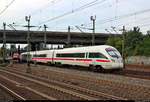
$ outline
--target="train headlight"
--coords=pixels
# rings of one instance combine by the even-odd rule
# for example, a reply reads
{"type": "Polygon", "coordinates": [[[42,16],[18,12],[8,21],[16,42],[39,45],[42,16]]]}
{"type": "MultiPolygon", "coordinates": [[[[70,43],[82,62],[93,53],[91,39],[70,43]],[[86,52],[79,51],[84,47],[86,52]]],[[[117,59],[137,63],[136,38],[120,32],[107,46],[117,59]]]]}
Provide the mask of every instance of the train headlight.
{"type": "Polygon", "coordinates": [[[110,60],[113,62],[115,62],[115,60],[113,59],[110,60]]]}

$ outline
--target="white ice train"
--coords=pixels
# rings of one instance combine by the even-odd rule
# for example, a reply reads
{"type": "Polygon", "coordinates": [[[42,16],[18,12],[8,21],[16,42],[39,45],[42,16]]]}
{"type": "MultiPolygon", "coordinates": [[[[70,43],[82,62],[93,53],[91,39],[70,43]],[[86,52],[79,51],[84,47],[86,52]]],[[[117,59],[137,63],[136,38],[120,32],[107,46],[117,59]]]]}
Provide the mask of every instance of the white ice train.
{"type": "MultiPolygon", "coordinates": [[[[96,69],[97,70],[102,70],[100,71],[107,69],[123,69],[123,60],[118,50],[115,48],[111,46],[105,45],[100,45],[98,46],[92,46],[84,47],[68,48],[56,50],[50,50],[38,51],[30,52],[30,61],[37,62],[52,64],[61,64],[74,65],[83,66],[96,69]]],[[[21,54],[20,59],[26,61],[27,59],[27,52],[21,54]]]]}

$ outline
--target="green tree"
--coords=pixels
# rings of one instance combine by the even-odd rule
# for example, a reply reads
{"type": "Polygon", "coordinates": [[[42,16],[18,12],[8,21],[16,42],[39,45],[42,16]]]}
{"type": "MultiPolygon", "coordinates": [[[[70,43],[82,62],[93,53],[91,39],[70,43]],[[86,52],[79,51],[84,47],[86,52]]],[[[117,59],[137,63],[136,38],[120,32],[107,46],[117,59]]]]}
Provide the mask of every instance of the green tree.
{"type": "Polygon", "coordinates": [[[0,49],[0,57],[3,58],[5,57],[6,59],[7,55],[7,50],[8,52],[7,45],[5,49],[3,45],[0,49]]]}
{"type": "Polygon", "coordinates": [[[4,49],[3,45],[0,49],[0,57],[3,57],[4,49]]]}
{"type": "MultiPolygon", "coordinates": [[[[150,31],[148,31],[146,35],[144,35],[140,32],[140,28],[136,27],[134,27],[133,30],[131,30],[127,32],[125,32],[123,33],[125,38],[124,44],[125,46],[125,51],[124,49],[125,56],[150,56],[150,31]]],[[[116,48],[121,52],[122,46],[121,38],[119,37],[112,37],[114,38],[109,38],[106,43],[108,45],[114,46],[116,48]]]]}
{"type": "Polygon", "coordinates": [[[2,57],[2,48],[0,48],[0,57],[2,57]]]}
{"type": "Polygon", "coordinates": [[[141,49],[143,52],[142,56],[143,55],[146,56],[150,56],[150,34],[148,32],[148,34],[144,36],[143,42],[141,48],[141,49]]]}
{"type": "Polygon", "coordinates": [[[11,52],[12,51],[16,51],[17,49],[15,44],[11,44],[10,47],[11,52]]]}
{"type": "Polygon", "coordinates": [[[131,30],[127,32],[125,32],[125,54],[128,56],[140,54],[139,52],[141,50],[139,49],[144,37],[140,31],[140,28],[138,27],[134,27],[133,30],[131,30]]]}
{"type": "Polygon", "coordinates": [[[106,45],[110,45],[114,47],[121,53],[122,51],[122,41],[120,37],[113,37],[109,38],[106,42],[106,45]]]}

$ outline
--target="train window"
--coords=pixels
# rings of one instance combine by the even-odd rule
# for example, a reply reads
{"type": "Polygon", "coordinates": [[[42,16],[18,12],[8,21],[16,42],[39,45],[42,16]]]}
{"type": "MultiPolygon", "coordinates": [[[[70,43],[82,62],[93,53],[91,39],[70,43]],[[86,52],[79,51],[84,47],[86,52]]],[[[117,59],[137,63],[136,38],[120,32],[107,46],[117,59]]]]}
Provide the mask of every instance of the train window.
{"type": "Polygon", "coordinates": [[[47,55],[45,54],[41,54],[40,57],[47,57],[47,55]]]}
{"type": "Polygon", "coordinates": [[[84,58],[85,57],[85,53],[76,53],[75,52],[74,57],[79,58],[84,58]]]}
{"type": "Polygon", "coordinates": [[[107,52],[110,56],[120,58],[121,57],[120,53],[116,50],[111,48],[107,48],[106,50],[107,52]]]}
{"type": "MultiPolygon", "coordinates": [[[[27,54],[25,54],[21,56],[26,57],[27,57],[27,54]]],[[[28,56],[31,57],[31,55],[28,56]]]]}
{"type": "Polygon", "coordinates": [[[47,55],[45,54],[37,54],[33,55],[33,57],[47,57],[47,55]]]}
{"type": "Polygon", "coordinates": [[[106,56],[100,53],[89,53],[89,58],[101,58],[108,59],[106,56]]]}
{"type": "Polygon", "coordinates": [[[61,57],[61,54],[56,54],[56,57],[61,57]]]}
{"type": "Polygon", "coordinates": [[[99,58],[109,59],[106,57],[106,56],[100,53],[99,54],[99,58]]]}
{"type": "Polygon", "coordinates": [[[56,54],[56,57],[69,57],[74,58],[72,57],[79,58],[84,58],[85,57],[85,53],[63,53],[59,54],[56,54]]]}
{"type": "Polygon", "coordinates": [[[33,55],[33,57],[37,57],[37,55],[33,55]]]}
{"type": "Polygon", "coordinates": [[[99,53],[89,53],[89,58],[98,58],[99,57],[99,53]]]}

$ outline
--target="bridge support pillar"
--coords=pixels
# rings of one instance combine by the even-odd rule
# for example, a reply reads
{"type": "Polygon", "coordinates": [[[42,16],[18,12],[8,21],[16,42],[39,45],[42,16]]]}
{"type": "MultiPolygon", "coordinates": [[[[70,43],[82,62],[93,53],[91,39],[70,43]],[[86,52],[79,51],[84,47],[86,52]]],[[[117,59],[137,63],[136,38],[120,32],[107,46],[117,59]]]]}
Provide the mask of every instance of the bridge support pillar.
{"type": "Polygon", "coordinates": [[[31,46],[31,51],[34,51],[41,50],[40,47],[40,43],[35,43],[37,42],[33,43],[32,41],[31,46]]]}

